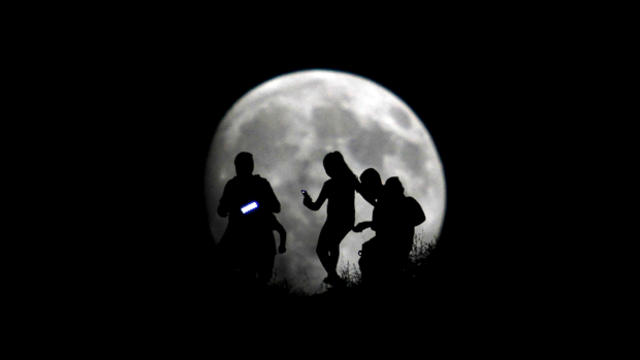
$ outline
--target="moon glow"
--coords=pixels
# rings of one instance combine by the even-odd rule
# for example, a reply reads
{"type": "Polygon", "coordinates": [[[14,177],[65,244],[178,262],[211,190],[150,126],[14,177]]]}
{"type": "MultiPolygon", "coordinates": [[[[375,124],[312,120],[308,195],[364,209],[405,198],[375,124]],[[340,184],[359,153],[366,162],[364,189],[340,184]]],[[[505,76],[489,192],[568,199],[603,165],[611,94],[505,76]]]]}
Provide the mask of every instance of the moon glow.
{"type": "MultiPolygon", "coordinates": [[[[254,88],[238,100],[227,113],[218,126],[210,149],[205,180],[210,227],[214,238],[218,242],[227,226],[227,219],[217,215],[216,210],[226,182],[235,176],[234,159],[238,152],[247,151],[253,154],[255,166],[254,171],[269,181],[282,206],[282,211],[275,215],[287,231],[287,253],[275,256],[274,281],[285,280],[296,290],[311,293],[319,291],[323,279],[326,275],[315,252],[319,232],[326,219],[326,204],[316,213],[303,206],[300,190],[305,188],[315,200],[324,182],[328,179],[322,164],[323,157],[330,151],[340,151],[356,177],[369,167],[375,168],[380,174],[383,182],[391,176],[398,176],[405,189],[405,195],[413,197],[419,202],[427,218],[416,230],[422,241],[434,242],[439,234],[444,217],[446,196],[444,175],[439,155],[426,128],[409,106],[387,89],[363,77],[336,71],[310,70],[286,74],[272,79],[254,88]]],[[[348,267],[357,269],[358,253],[363,243],[376,234],[368,229],[360,233],[350,232],[341,243],[338,270],[348,267]]],[[[370,220],[373,208],[356,193],[356,222],[370,220]]]]}

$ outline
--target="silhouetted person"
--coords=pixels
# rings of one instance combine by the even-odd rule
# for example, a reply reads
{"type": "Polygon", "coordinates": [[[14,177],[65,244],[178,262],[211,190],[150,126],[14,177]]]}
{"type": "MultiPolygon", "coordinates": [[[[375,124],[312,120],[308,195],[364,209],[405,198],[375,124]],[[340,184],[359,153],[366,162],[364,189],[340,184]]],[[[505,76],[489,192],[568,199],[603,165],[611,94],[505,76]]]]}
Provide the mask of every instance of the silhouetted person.
{"type": "Polygon", "coordinates": [[[323,281],[336,286],[342,282],[337,273],[337,265],[339,257],[339,247],[340,243],[352,228],[355,221],[355,208],[354,204],[356,187],[358,186],[358,180],[349,168],[341,154],[336,151],[327,154],[323,160],[325,170],[330,179],[325,182],[315,203],[307,193],[303,190],[303,205],[314,211],[318,211],[327,199],[327,219],[320,232],[316,252],[321,263],[328,275],[323,281]]]}
{"type": "Polygon", "coordinates": [[[232,269],[239,271],[241,275],[251,282],[256,280],[260,284],[265,284],[271,279],[275,253],[275,241],[272,230],[278,230],[281,235],[281,249],[284,249],[284,244],[286,233],[273,214],[280,212],[280,204],[268,181],[258,175],[252,175],[254,166],[252,154],[245,152],[240,152],[235,159],[236,177],[229,180],[225,186],[217,211],[220,216],[229,218],[227,227],[221,241],[221,246],[225,254],[224,259],[232,269]]]}
{"type": "Polygon", "coordinates": [[[393,270],[397,270],[406,265],[413,243],[415,231],[415,227],[423,223],[426,219],[424,212],[418,202],[413,198],[404,195],[404,188],[397,177],[391,177],[385,183],[383,193],[379,206],[374,210],[373,219],[373,223],[377,234],[381,235],[383,239],[387,242],[390,250],[390,265],[393,270]]]}
{"type": "Polygon", "coordinates": [[[419,204],[414,198],[405,196],[403,187],[398,177],[391,177],[385,183],[381,197],[374,208],[372,221],[361,223],[354,227],[354,231],[360,231],[369,226],[376,232],[375,243],[375,250],[373,251],[371,264],[375,277],[395,278],[406,266],[413,243],[415,227],[425,221],[425,215],[419,204]]]}
{"type": "Polygon", "coordinates": [[[373,206],[375,206],[378,200],[382,194],[383,185],[379,174],[374,168],[369,168],[364,170],[360,176],[360,183],[359,192],[363,198],[373,206]]]}
{"type": "MultiPolygon", "coordinates": [[[[384,249],[379,246],[381,242],[375,235],[374,237],[363,243],[362,249],[359,253],[361,257],[358,261],[363,282],[368,282],[373,278],[378,277],[377,272],[381,271],[382,267],[380,261],[384,256],[384,249]]],[[[379,174],[374,168],[367,168],[360,176],[360,194],[365,200],[375,207],[382,196],[383,192],[383,185],[379,174]]],[[[354,226],[353,231],[360,232],[367,228],[372,227],[372,221],[365,221],[354,226]]]]}

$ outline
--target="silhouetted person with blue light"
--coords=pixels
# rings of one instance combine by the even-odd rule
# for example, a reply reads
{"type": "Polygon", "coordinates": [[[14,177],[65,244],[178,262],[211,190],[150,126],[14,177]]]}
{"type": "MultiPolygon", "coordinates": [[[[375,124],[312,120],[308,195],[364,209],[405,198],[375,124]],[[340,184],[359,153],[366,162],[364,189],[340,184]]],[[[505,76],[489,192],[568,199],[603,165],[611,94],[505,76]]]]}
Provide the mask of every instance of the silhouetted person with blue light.
{"type": "Polygon", "coordinates": [[[336,151],[327,154],[323,160],[324,168],[330,179],[325,182],[315,203],[303,189],[303,204],[308,208],[314,211],[318,211],[327,200],[327,219],[320,232],[317,245],[316,252],[323,267],[327,273],[324,282],[333,285],[340,285],[342,281],[337,273],[337,267],[339,256],[339,247],[340,243],[352,228],[355,221],[355,191],[359,184],[357,179],[346,163],[341,153],[336,151]]]}
{"type": "Polygon", "coordinates": [[[280,253],[285,251],[286,232],[273,213],[280,212],[280,204],[268,181],[258,175],[252,175],[254,166],[252,154],[245,152],[240,152],[235,159],[236,177],[229,180],[225,186],[217,211],[220,216],[229,218],[227,227],[220,243],[224,253],[224,259],[232,269],[239,271],[242,277],[250,281],[256,281],[260,284],[265,284],[271,279],[276,249],[273,231],[277,230],[280,234],[280,253]]]}

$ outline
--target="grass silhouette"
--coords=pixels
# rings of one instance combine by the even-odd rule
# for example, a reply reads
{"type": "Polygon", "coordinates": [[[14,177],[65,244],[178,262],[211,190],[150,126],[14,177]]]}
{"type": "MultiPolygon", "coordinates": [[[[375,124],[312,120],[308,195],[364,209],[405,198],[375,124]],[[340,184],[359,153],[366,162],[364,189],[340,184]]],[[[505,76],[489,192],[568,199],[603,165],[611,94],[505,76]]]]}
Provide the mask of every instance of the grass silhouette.
{"type": "Polygon", "coordinates": [[[362,281],[358,263],[344,263],[339,270],[339,274],[344,281],[344,285],[334,287],[318,283],[319,292],[309,293],[298,287],[288,280],[276,274],[268,284],[261,286],[251,286],[237,282],[222,273],[218,273],[217,281],[209,282],[208,291],[199,301],[209,304],[215,303],[215,316],[242,316],[247,319],[260,319],[262,323],[281,322],[285,319],[306,329],[312,324],[327,323],[335,325],[343,322],[334,319],[349,319],[348,324],[374,322],[392,319],[402,320],[410,318],[439,316],[435,311],[437,305],[446,294],[438,289],[439,275],[433,275],[438,266],[433,263],[439,261],[436,255],[441,241],[426,241],[421,233],[415,235],[407,266],[399,280],[381,287],[372,287],[362,281]]]}
{"type": "MultiPolygon", "coordinates": [[[[404,273],[404,277],[414,279],[421,277],[423,274],[421,270],[427,263],[430,255],[435,248],[436,242],[436,237],[433,242],[428,242],[423,238],[423,234],[420,233],[415,235],[407,266],[404,273]]],[[[362,277],[358,266],[359,265],[348,263],[340,269],[339,274],[344,281],[347,288],[359,288],[362,284],[362,277]]]]}
{"type": "MultiPolygon", "coordinates": [[[[338,272],[344,283],[341,287],[326,287],[326,291],[310,294],[295,288],[286,279],[275,276],[263,291],[266,296],[280,298],[287,298],[304,301],[312,301],[317,298],[359,296],[366,292],[365,285],[363,285],[361,272],[357,263],[348,262],[340,268],[338,272]]],[[[402,274],[401,278],[398,283],[393,285],[393,291],[397,293],[398,290],[414,292],[424,285],[428,280],[430,259],[436,248],[436,237],[431,242],[424,240],[422,232],[415,235],[408,263],[402,274]]]]}

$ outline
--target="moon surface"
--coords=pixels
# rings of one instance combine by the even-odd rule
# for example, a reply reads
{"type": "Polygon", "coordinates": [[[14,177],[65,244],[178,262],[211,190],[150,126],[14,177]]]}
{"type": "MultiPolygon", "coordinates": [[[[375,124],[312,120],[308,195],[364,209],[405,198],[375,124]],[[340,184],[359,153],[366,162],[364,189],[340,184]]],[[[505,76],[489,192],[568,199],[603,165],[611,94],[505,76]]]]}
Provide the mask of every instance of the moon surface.
{"type": "MultiPolygon", "coordinates": [[[[253,154],[255,166],[254,174],[259,174],[270,182],[282,206],[282,211],[276,215],[287,231],[287,253],[276,256],[273,281],[287,281],[295,292],[314,293],[323,291],[322,280],[326,275],[315,252],[319,232],[326,219],[326,204],[316,213],[302,206],[301,189],[306,189],[315,200],[324,182],[329,179],[321,162],[328,152],[339,150],[357,177],[367,168],[374,167],[380,173],[383,182],[391,176],[398,176],[405,188],[405,195],[413,197],[419,202],[428,219],[415,230],[421,241],[436,242],[444,217],[446,199],[445,182],[441,161],[428,131],[413,111],[393,93],[372,81],[349,73],[323,70],[309,70],[287,74],[271,79],[248,92],[233,105],[218,126],[210,149],[205,180],[210,227],[215,240],[219,241],[227,225],[227,219],[217,215],[216,211],[225,183],[235,176],[234,159],[238,152],[247,151],[253,154]]],[[[364,242],[376,234],[368,229],[360,233],[350,232],[341,243],[338,270],[358,270],[358,252],[364,242]]],[[[370,220],[373,208],[356,193],[356,222],[370,220]]]]}

